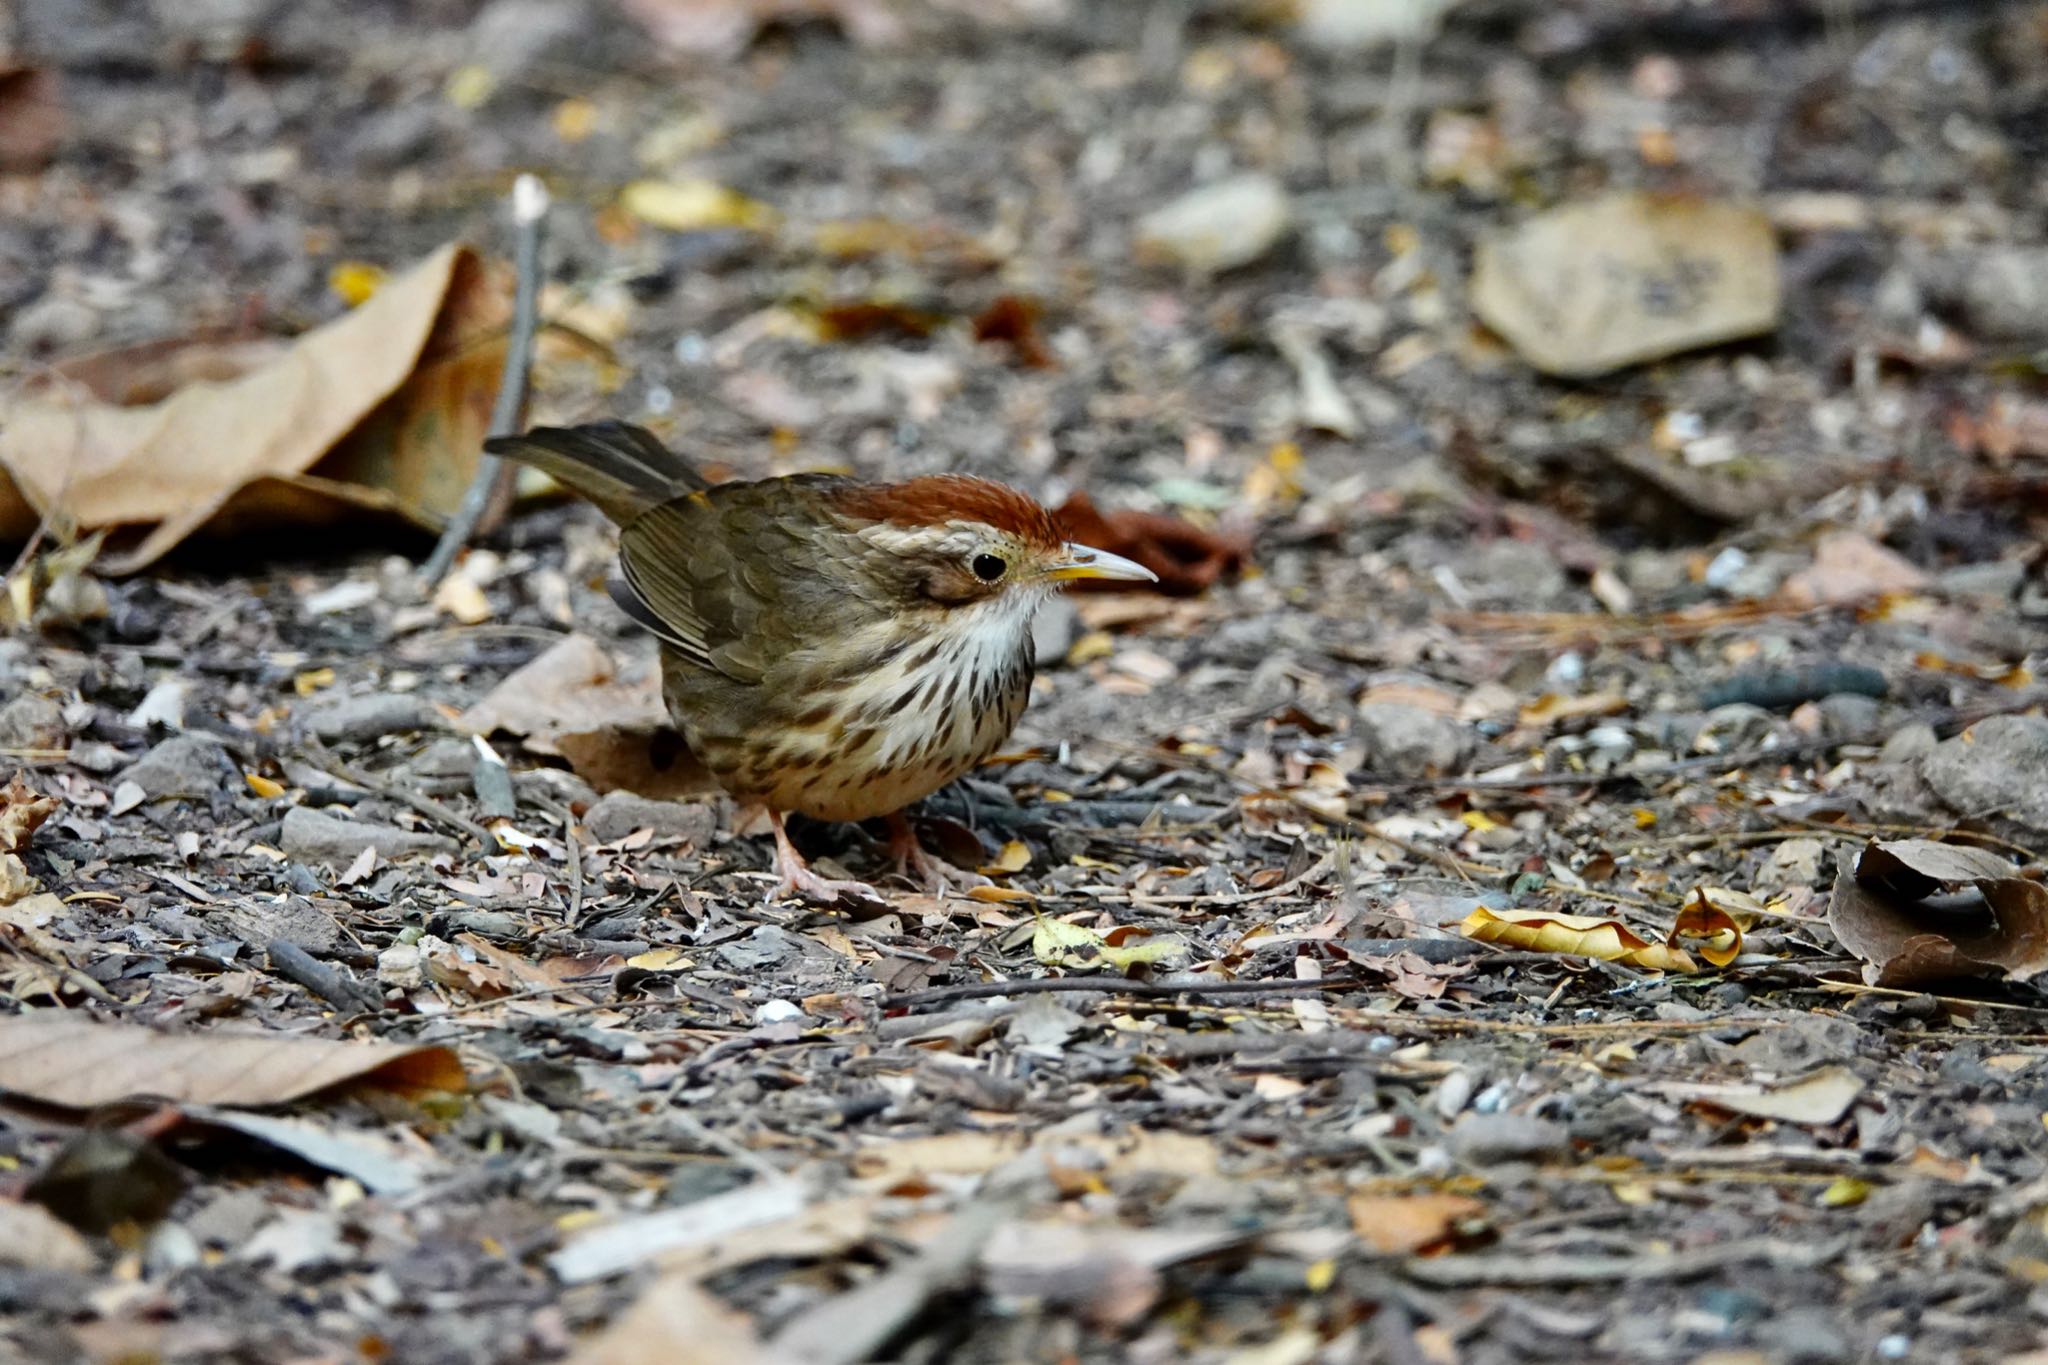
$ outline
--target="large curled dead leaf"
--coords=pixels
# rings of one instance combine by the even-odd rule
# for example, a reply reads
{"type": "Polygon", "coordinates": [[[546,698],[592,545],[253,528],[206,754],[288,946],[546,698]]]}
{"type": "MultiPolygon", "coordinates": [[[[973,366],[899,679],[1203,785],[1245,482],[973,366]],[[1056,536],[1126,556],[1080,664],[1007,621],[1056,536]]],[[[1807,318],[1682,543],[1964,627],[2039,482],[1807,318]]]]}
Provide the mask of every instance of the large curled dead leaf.
{"type": "Polygon", "coordinates": [[[1474,909],[1459,925],[1460,931],[1473,940],[1500,943],[1525,950],[1595,958],[1604,961],[1622,962],[1652,970],[1692,973],[1699,967],[1685,950],[1647,941],[1613,918],[1517,911],[1497,914],[1482,907],[1474,909]]]}
{"type": "Polygon", "coordinates": [[[717,786],[670,723],[662,698],[658,664],[649,656],[635,656],[616,661],[589,636],[571,634],[516,671],[457,720],[460,727],[480,735],[503,731],[519,737],[530,751],[564,757],[578,774],[600,791],[624,790],[655,799],[674,799],[716,792],[717,786]]]}
{"type": "Polygon", "coordinates": [[[1743,948],[1743,927],[1728,910],[1710,900],[1705,890],[1699,890],[1692,901],[1680,910],[1665,943],[1668,947],[1679,949],[1683,943],[1714,967],[1726,967],[1740,955],[1743,948]]]}
{"type": "MultiPolygon", "coordinates": [[[[1078,542],[1132,559],[1153,572],[1158,578],[1147,590],[1172,596],[1194,596],[1225,577],[1240,574],[1250,559],[1252,547],[1249,534],[1208,530],[1173,515],[1129,509],[1102,511],[1082,492],[1071,494],[1054,515],[1068,537],[1078,542]]],[[[1076,583],[1081,590],[1128,591],[1134,585],[1103,580],[1076,583]]]]}
{"type": "Polygon", "coordinates": [[[1955,977],[2001,974],[2015,981],[2027,981],[2048,968],[2048,886],[2019,876],[2011,861],[1990,850],[1921,839],[1870,842],[1837,876],[1829,908],[1829,925],[1843,946],[1866,964],[1862,973],[1869,984],[1903,989],[1955,977]]]}
{"type": "Polygon", "coordinates": [[[1840,1121],[1866,1087],[1854,1072],[1843,1066],[1828,1066],[1788,1082],[1766,1085],[1732,1085],[1678,1084],[1661,1086],[1659,1091],[1672,1097],[1703,1102],[1742,1115],[1792,1123],[1828,1126],[1840,1121]]]}
{"type": "Polygon", "coordinates": [[[366,511],[394,515],[436,529],[460,500],[474,470],[497,386],[509,309],[504,283],[464,247],[450,244],[384,286],[362,306],[289,342],[204,336],[155,342],[74,360],[36,376],[0,402],[0,538],[23,538],[46,516],[80,529],[148,530],[103,565],[111,573],[142,568],[202,527],[218,532],[324,523],[366,511]]]}
{"type": "Polygon", "coordinates": [[[53,1010],[0,1018],[0,1091],[67,1108],[90,1109],[137,1095],[177,1103],[252,1106],[282,1104],[353,1080],[398,1091],[461,1090],[466,1083],[459,1059],[447,1048],[225,1032],[173,1034],[130,1025],[102,1023],[70,1010],[53,1010]]]}
{"type": "Polygon", "coordinates": [[[1347,1205],[1355,1232],[1370,1249],[1383,1254],[1402,1255],[1421,1252],[1453,1241],[1487,1216],[1487,1206],[1473,1197],[1449,1193],[1383,1194],[1360,1192],[1350,1196],[1347,1205]]]}

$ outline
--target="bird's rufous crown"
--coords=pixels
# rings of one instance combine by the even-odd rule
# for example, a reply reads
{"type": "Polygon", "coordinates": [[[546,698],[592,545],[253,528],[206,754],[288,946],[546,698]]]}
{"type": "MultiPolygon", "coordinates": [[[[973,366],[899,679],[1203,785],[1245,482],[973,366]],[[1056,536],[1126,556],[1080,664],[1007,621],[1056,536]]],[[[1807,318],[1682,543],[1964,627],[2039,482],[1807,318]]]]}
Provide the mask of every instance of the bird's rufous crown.
{"type": "Polygon", "coordinates": [[[860,518],[907,526],[943,525],[955,521],[978,522],[1015,536],[1038,549],[1057,552],[1066,541],[1051,513],[1031,497],[1005,485],[969,475],[945,474],[921,477],[894,484],[859,486],[846,489],[835,499],[844,512],[860,518]]]}

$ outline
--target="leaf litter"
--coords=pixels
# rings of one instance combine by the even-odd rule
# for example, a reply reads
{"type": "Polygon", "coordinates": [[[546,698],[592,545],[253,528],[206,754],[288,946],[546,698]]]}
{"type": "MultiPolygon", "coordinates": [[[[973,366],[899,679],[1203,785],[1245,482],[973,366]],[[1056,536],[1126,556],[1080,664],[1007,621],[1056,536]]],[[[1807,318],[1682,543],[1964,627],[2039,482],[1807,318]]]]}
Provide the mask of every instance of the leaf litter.
{"type": "Polygon", "coordinates": [[[2034,964],[2048,583],[2039,555],[2038,249],[2018,233],[2041,194],[1999,108],[2048,57],[2026,19],[1970,6],[1817,29],[1702,11],[1718,41],[1658,51],[1606,0],[1520,28],[1457,5],[1375,28],[1345,0],[1269,13],[987,5],[935,46],[953,5],[639,5],[636,20],[491,0],[457,33],[411,5],[363,12],[337,61],[319,20],[150,13],[62,59],[62,123],[1,190],[0,253],[29,263],[0,318],[9,402],[71,421],[4,514],[19,536],[0,651],[0,832],[0,984],[11,1020],[119,1029],[120,1047],[26,1077],[91,1109],[7,1096],[0,1154],[69,1217],[7,1240],[68,1279],[14,1278],[0,1351],[40,1358],[757,1359],[1682,1359],[1795,1347],[1809,1359],[2003,1357],[2035,1346],[2042,1006],[2034,964]],[[462,485],[496,372],[500,182],[516,162],[564,189],[530,421],[642,420],[726,478],[805,470],[991,473],[1040,493],[1091,541],[1156,565],[1170,594],[1091,593],[1041,620],[1035,701],[1007,752],[918,812],[933,847],[1002,884],[938,898],[892,884],[882,830],[791,823],[816,862],[886,887],[862,918],[769,901],[766,835],[695,779],[662,714],[651,655],[604,600],[611,535],[586,509],[537,499],[422,596],[407,542],[366,540],[355,510],[429,526],[462,485]],[[78,436],[249,384],[181,447],[193,499],[106,530],[65,516],[151,487],[130,465],[68,502],[37,481],[78,436]],[[253,381],[366,315],[384,331],[327,375],[335,422],[294,424],[253,381]],[[399,1095],[356,1072],[381,1046],[465,1088],[399,1095]],[[673,69],[628,23],[724,26],[673,69]],[[288,460],[250,483],[239,440],[284,428],[288,460]],[[203,53],[227,94],[171,80],[158,52],[203,53]],[[100,548],[164,553],[126,581],[91,577],[100,548]],[[1562,327],[1502,313],[1495,269],[1562,327]],[[1378,42],[1397,77],[1358,85],[1357,47],[1378,42]],[[422,330],[478,362],[414,365],[422,330]],[[312,1094],[309,1045],[353,1078],[312,1094]],[[453,249],[480,288],[434,294],[453,249]],[[1538,364],[1613,378],[1567,390],[1538,378],[1538,364]],[[1730,180],[1765,145],[1776,189],[1730,180]],[[1157,212],[1208,190],[1213,215],[1157,212]]]}

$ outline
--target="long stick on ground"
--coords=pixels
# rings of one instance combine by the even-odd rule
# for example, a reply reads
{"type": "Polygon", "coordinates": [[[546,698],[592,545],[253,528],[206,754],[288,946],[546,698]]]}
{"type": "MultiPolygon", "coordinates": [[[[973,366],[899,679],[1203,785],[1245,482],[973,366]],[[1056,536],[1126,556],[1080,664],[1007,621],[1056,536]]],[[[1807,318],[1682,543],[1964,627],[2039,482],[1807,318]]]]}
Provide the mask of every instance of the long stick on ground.
{"type": "MultiPolygon", "coordinates": [[[[540,180],[531,174],[521,174],[513,185],[512,204],[516,238],[515,253],[516,285],[513,322],[489,433],[494,436],[516,434],[523,413],[537,329],[542,247],[550,195],[540,180]]],[[[459,552],[475,532],[501,476],[503,461],[489,454],[482,456],[473,480],[420,574],[428,591],[440,583],[459,552]]]]}

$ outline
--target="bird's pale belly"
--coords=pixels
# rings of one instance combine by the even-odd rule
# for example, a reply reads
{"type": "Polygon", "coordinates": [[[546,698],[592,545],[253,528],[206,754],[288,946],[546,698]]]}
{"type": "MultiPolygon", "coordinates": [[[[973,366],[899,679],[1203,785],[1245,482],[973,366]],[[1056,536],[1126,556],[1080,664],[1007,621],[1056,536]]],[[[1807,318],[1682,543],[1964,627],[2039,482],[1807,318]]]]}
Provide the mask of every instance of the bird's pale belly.
{"type": "Polygon", "coordinates": [[[694,727],[684,724],[685,736],[717,780],[736,798],[825,820],[856,821],[891,814],[939,790],[993,755],[1013,730],[1028,698],[1029,681],[988,697],[986,706],[933,713],[906,709],[875,723],[846,725],[833,720],[812,728],[768,725],[740,737],[722,739],[690,733],[694,727]]]}

